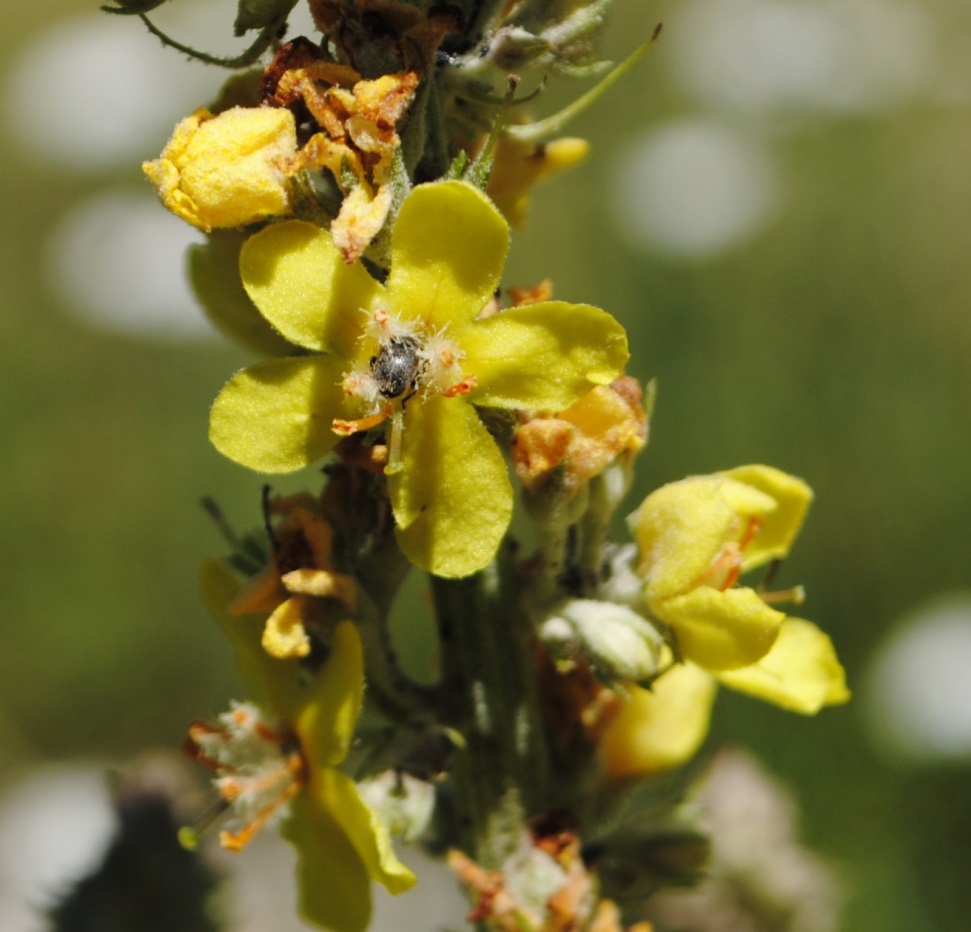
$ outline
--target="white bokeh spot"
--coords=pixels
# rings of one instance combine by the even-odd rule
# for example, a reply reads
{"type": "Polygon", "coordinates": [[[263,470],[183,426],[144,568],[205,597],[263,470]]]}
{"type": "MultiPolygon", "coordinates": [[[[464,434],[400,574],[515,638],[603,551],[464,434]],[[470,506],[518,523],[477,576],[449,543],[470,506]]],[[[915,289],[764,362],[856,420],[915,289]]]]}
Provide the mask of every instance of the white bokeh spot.
{"type": "Polygon", "coordinates": [[[774,121],[784,116],[834,112],[868,112],[888,109],[920,94],[934,78],[936,57],[930,17],[920,6],[907,0],[730,0],[691,0],[675,10],[670,35],[670,52],[678,81],[702,102],[720,110],[726,107],[774,121]]]}
{"type": "Polygon", "coordinates": [[[746,240],[762,230],[777,212],[781,186],[772,155],[758,138],[717,121],[694,118],[667,123],[634,139],[620,155],[612,177],[612,209],[620,230],[634,246],[663,254],[707,259],[746,240]]]}
{"type": "Polygon", "coordinates": [[[168,340],[208,338],[216,333],[193,297],[185,271],[185,253],[190,244],[202,241],[204,235],[165,210],[150,191],[140,192],[109,190],[77,204],[60,220],[48,239],[47,258],[48,278],[62,302],[88,324],[138,337],[168,340]]]}
{"type": "Polygon", "coordinates": [[[30,772],[20,781],[9,787],[0,799],[0,929],[23,932],[38,932],[49,927],[39,911],[52,905],[71,885],[98,865],[117,826],[103,768],[78,764],[64,764],[30,772]]]}
{"type": "MultiPolygon", "coordinates": [[[[58,20],[29,39],[7,73],[2,90],[3,116],[13,139],[36,160],[75,172],[113,170],[156,157],[178,120],[211,101],[232,72],[191,60],[153,37],[137,18],[94,11],[58,20]]],[[[232,35],[234,7],[223,0],[195,0],[191,3],[166,4],[150,15],[165,32],[211,54],[226,56],[238,55],[255,37],[255,32],[236,40],[232,35]]],[[[293,29],[312,29],[309,11],[300,9],[290,17],[293,29]]]]}
{"type": "Polygon", "coordinates": [[[917,761],[971,760],[971,593],[937,601],[908,618],[889,635],[874,654],[864,683],[863,708],[870,733],[877,744],[894,755],[917,761]]]}

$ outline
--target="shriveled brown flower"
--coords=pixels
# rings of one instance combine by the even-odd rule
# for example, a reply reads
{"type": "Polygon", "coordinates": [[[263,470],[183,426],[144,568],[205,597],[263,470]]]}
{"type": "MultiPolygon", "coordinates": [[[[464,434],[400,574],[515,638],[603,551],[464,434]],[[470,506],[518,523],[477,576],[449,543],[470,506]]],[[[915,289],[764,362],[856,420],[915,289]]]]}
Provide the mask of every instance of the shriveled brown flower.
{"type": "Polygon", "coordinates": [[[626,453],[635,452],[645,445],[647,437],[647,417],[642,405],[643,394],[638,382],[627,376],[621,376],[608,385],[596,387],[567,409],[552,416],[542,415],[529,416],[516,430],[513,441],[513,457],[517,474],[528,490],[537,491],[547,483],[555,471],[560,470],[564,489],[571,492],[577,490],[583,483],[600,474],[615,460],[626,453]]]}
{"type": "Polygon", "coordinates": [[[269,565],[244,588],[229,606],[229,613],[237,616],[269,612],[263,636],[263,647],[270,654],[278,658],[307,656],[312,648],[306,626],[316,618],[323,607],[320,602],[329,602],[351,612],[356,607],[357,593],[354,577],[335,571],[332,557],[333,531],[330,525],[320,514],[313,498],[308,495],[298,495],[276,500],[270,504],[270,510],[284,516],[274,530],[269,565]]]}
{"type": "Polygon", "coordinates": [[[348,264],[358,259],[386,223],[393,201],[392,179],[395,155],[402,145],[398,130],[414,98],[420,78],[418,71],[406,71],[366,80],[351,67],[322,59],[312,43],[297,40],[284,47],[268,70],[263,89],[264,98],[274,106],[304,108],[319,128],[286,164],[289,175],[305,169],[328,169],[345,197],[330,230],[334,241],[348,264]]]}

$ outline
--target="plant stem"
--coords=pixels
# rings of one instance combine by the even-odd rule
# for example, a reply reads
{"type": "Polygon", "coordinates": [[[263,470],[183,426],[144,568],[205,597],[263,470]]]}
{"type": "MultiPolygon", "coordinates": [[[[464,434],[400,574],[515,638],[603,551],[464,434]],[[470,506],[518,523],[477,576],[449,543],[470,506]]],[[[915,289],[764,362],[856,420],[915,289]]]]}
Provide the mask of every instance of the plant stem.
{"type": "Polygon", "coordinates": [[[540,811],[547,796],[548,764],[534,671],[535,637],[524,605],[517,567],[507,546],[490,566],[473,576],[457,580],[432,578],[443,656],[443,713],[447,722],[463,733],[466,744],[451,775],[461,822],[457,829],[459,845],[480,864],[496,868],[519,841],[526,819],[540,811]]]}

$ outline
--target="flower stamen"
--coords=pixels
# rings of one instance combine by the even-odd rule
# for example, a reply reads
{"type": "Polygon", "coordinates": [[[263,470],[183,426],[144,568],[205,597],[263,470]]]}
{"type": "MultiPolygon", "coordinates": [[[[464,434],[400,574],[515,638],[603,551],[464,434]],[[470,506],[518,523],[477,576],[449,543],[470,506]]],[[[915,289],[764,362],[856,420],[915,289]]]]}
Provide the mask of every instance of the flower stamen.
{"type": "Polygon", "coordinates": [[[444,390],[440,393],[443,397],[450,398],[468,394],[477,386],[477,380],[475,376],[469,376],[450,387],[444,390]]]}
{"type": "Polygon", "coordinates": [[[219,716],[218,724],[195,722],[190,727],[185,749],[194,759],[216,773],[212,783],[220,797],[218,804],[204,816],[196,826],[183,830],[184,843],[195,844],[199,834],[207,828],[227,809],[232,809],[242,824],[238,829],[220,831],[220,845],[230,850],[239,851],[265,826],[284,809],[307,781],[306,763],[295,735],[266,721],[261,710],[251,703],[233,703],[230,711],[219,716]]]}
{"type": "MultiPolygon", "coordinates": [[[[280,771],[274,775],[267,775],[257,783],[259,789],[269,793],[283,782],[281,790],[273,797],[240,829],[234,832],[223,830],[219,834],[220,845],[228,850],[239,851],[300,791],[304,782],[303,776],[304,762],[299,752],[292,752],[281,764],[280,771]]],[[[247,787],[240,786],[236,788],[237,796],[226,794],[229,804],[251,789],[247,787]]]]}
{"type": "Polygon", "coordinates": [[[800,584],[784,590],[767,591],[761,590],[756,591],[762,601],[768,604],[780,604],[789,603],[795,605],[800,605],[804,603],[805,599],[805,590],[804,586],[800,584]]]}
{"type": "Polygon", "coordinates": [[[393,404],[388,404],[375,414],[366,417],[350,420],[334,418],[331,427],[332,431],[341,436],[349,436],[356,433],[368,430],[381,424],[392,414],[393,404]]]}

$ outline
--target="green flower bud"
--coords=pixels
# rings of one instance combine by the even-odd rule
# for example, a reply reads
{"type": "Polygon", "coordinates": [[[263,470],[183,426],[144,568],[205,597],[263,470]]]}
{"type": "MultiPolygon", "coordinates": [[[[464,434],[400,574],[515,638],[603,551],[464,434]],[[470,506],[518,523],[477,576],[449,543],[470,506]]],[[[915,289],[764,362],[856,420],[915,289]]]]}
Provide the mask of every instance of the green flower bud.
{"type": "Polygon", "coordinates": [[[360,795],[387,827],[392,836],[399,837],[406,843],[412,843],[422,835],[428,826],[434,810],[435,800],[435,789],[430,783],[400,772],[389,770],[361,781],[357,785],[360,795]]]}
{"type": "Polygon", "coordinates": [[[566,602],[556,615],[546,620],[540,628],[540,638],[556,659],[569,661],[581,657],[589,663],[597,676],[606,682],[620,681],[641,682],[652,679],[657,672],[663,641],[659,632],[641,616],[628,607],[610,602],[580,599],[566,602]]]}

